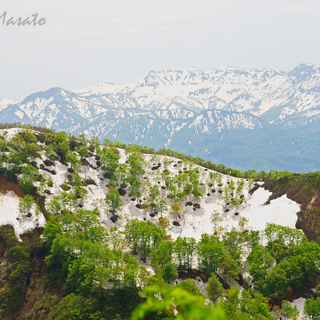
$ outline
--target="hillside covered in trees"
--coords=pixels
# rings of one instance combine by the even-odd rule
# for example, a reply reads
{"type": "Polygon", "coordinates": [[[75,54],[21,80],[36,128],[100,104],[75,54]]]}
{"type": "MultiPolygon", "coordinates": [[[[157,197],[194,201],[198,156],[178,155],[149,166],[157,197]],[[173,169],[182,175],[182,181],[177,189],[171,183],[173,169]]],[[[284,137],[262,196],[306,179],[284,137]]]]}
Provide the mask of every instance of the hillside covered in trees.
{"type": "Polygon", "coordinates": [[[95,137],[88,142],[83,135],[73,135],[42,128],[3,125],[0,129],[0,315],[2,319],[254,319],[276,319],[281,316],[287,319],[297,319],[303,315],[312,319],[320,319],[320,217],[319,213],[320,172],[309,173],[240,171],[165,149],[155,150],[151,148],[105,140],[103,144],[95,137]]]}

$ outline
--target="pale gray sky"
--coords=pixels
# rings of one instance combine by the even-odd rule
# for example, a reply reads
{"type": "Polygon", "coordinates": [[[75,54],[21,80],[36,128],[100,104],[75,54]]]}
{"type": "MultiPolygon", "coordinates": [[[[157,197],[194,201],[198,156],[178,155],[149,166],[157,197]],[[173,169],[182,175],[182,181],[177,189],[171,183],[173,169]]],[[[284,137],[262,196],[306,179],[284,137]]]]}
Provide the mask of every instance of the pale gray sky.
{"type": "Polygon", "coordinates": [[[46,19],[46,24],[42,26],[32,26],[2,25],[3,19],[0,20],[0,98],[21,99],[34,92],[41,91],[57,86],[72,90],[89,86],[103,82],[122,83],[132,82],[151,70],[184,69],[192,66],[200,68],[218,68],[228,66],[234,66],[244,68],[272,68],[289,71],[301,62],[320,64],[320,0],[217,0],[92,0],[88,1],[74,0],[1,0],[0,15],[7,11],[7,18],[26,18],[37,12],[42,17],[46,19]]]}

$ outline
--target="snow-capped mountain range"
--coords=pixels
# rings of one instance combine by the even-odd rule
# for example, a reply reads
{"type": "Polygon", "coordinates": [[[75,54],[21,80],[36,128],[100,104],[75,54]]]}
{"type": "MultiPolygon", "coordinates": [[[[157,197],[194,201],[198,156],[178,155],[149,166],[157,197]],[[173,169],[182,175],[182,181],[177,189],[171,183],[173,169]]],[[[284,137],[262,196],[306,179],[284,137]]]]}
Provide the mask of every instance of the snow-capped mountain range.
{"type": "Polygon", "coordinates": [[[242,69],[231,67],[216,69],[202,69],[190,68],[185,70],[151,71],[143,77],[132,83],[125,85],[117,85],[105,83],[79,90],[70,91],[58,88],[32,94],[21,101],[12,101],[0,100],[0,122],[6,123],[21,122],[38,126],[44,126],[76,133],[85,132],[88,137],[93,135],[127,143],[131,142],[156,147],[165,147],[196,155],[242,169],[254,168],[259,169],[282,169],[282,165],[276,162],[289,163],[282,157],[291,156],[293,171],[306,171],[320,169],[320,158],[313,148],[319,143],[314,137],[320,118],[320,65],[300,64],[290,72],[286,72],[269,69],[242,69]],[[256,152],[257,146],[265,145],[266,156],[256,152]],[[271,160],[270,154],[278,153],[277,159],[271,160]],[[224,155],[217,151],[225,149],[224,155]],[[243,146],[241,152],[236,148],[243,146]],[[303,163],[310,163],[306,167],[303,163]]]}

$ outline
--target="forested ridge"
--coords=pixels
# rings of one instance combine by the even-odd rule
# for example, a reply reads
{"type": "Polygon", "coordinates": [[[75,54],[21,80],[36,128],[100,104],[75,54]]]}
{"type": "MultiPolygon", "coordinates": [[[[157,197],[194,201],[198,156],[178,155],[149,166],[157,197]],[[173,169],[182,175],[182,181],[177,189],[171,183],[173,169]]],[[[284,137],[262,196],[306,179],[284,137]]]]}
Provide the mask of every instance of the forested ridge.
{"type": "Polygon", "coordinates": [[[43,128],[17,126],[14,130],[8,125],[2,125],[0,132],[0,191],[3,195],[10,190],[20,197],[18,222],[33,221],[34,230],[19,234],[12,225],[0,226],[0,314],[3,319],[244,319],[273,319],[280,316],[290,319],[298,319],[298,310],[289,302],[301,297],[307,298],[304,306],[305,316],[311,319],[320,319],[320,257],[318,212],[319,172],[308,173],[239,171],[166,149],[156,151],[151,148],[105,140],[103,145],[96,136],[87,142],[84,135],[72,135],[43,128]],[[302,230],[269,223],[263,231],[251,230],[246,218],[239,216],[238,224],[229,231],[224,228],[221,213],[215,210],[211,215],[211,232],[202,234],[199,239],[185,236],[173,237],[172,229],[180,226],[186,208],[192,208],[196,213],[203,198],[215,197],[223,202],[226,211],[240,208],[262,183],[273,192],[270,200],[286,193],[301,205],[297,226],[302,230]],[[104,198],[89,209],[88,204],[98,183],[90,174],[99,169],[103,175],[99,180],[107,190],[104,198]],[[142,216],[131,216],[122,210],[127,200],[131,204],[142,216]],[[64,170],[63,181],[58,180],[59,171],[64,170]],[[41,225],[42,215],[47,222],[41,225]]]}

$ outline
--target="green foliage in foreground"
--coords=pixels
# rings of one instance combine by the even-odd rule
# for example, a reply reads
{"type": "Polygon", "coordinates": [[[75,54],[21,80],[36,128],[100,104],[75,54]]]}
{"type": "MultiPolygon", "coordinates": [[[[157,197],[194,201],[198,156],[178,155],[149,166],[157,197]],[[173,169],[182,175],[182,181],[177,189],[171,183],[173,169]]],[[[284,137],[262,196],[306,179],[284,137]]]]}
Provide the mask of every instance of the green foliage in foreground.
{"type": "Polygon", "coordinates": [[[196,320],[217,319],[221,320],[228,319],[220,306],[219,306],[214,309],[209,305],[205,305],[205,298],[201,296],[194,296],[187,291],[180,288],[162,288],[159,286],[153,286],[144,290],[142,294],[147,300],[137,308],[133,313],[131,320],[146,319],[147,315],[151,319],[168,319],[166,320],[175,319],[180,320],[184,319],[187,320],[191,319],[196,320]],[[180,311],[177,316],[173,315],[175,310],[180,311]],[[160,293],[162,299],[157,298],[160,293]]]}
{"type": "Polygon", "coordinates": [[[142,295],[147,300],[139,306],[132,314],[131,320],[147,319],[164,319],[169,320],[173,319],[182,320],[238,320],[251,319],[270,320],[274,319],[269,310],[267,300],[261,295],[257,295],[254,299],[250,293],[244,290],[240,294],[238,289],[234,288],[229,292],[228,299],[224,302],[219,302],[213,308],[211,304],[206,304],[204,295],[199,292],[199,289],[195,290],[195,294],[192,294],[192,280],[189,280],[188,285],[184,285],[188,290],[183,289],[182,286],[175,287],[156,285],[150,287],[143,290],[142,295]]]}

